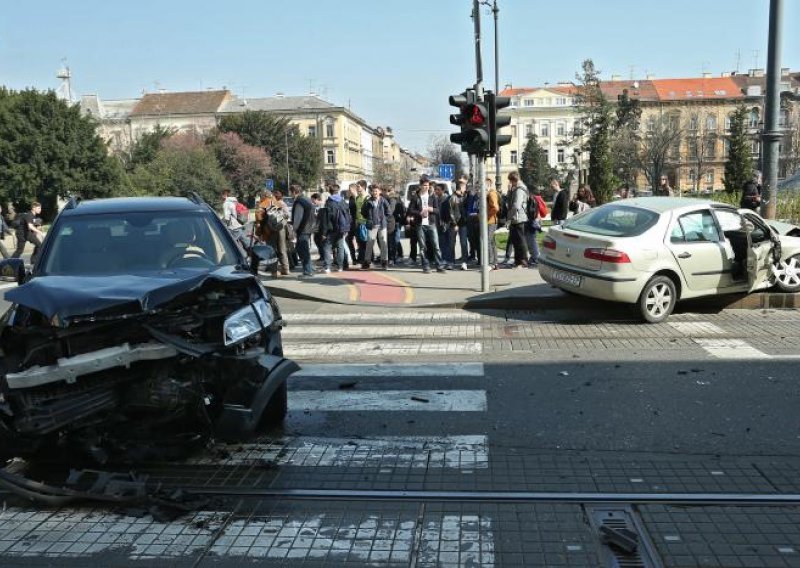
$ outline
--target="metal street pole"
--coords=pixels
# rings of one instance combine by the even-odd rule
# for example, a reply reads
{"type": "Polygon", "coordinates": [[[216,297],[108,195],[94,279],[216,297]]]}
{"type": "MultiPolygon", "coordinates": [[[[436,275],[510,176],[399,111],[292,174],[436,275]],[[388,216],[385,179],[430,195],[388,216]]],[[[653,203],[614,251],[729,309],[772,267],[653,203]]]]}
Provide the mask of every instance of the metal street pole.
{"type": "Polygon", "coordinates": [[[765,111],[765,127],[762,136],[762,147],[763,181],[761,211],[763,217],[771,219],[776,218],[777,194],[777,183],[779,154],[778,150],[781,135],[778,129],[778,120],[780,108],[780,82],[781,78],[780,57],[782,12],[782,0],[770,0],[770,7],[767,74],[766,78],[767,88],[765,111]]]}
{"type": "MultiPolygon", "coordinates": [[[[487,208],[486,204],[487,194],[485,183],[485,157],[479,153],[476,157],[476,177],[473,183],[478,183],[480,200],[479,209],[480,231],[479,245],[480,249],[479,253],[481,270],[481,289],[483,293],[489,291],[488,264],[488,231],[487,208]]],[[[479,0],[473,0],[473,14],[475,37],[476,65],[476,80],[475,89],[478,101],[483,102],[484,98],[481,50],[480,13],[479,0]]]]}
{"type": "Polygon", "coordinates": [[[289,156],[288,133],[288,127],[285,131],[285,140],[286,158],[287,180],[286,192],[288,193],[290,185],[289,156]]]}
{"type": "MultiPolygon", "coordinates": [[[[494,53],[495,63],[494,67],[495,75],[495,92],[498,97],[500,95],[499,82],[499,52],[498,19],[499,10],[497,0],[493,0],[492,12],[494,17],[494,53]]],[[[501,174],[500,172],[501,162],[500,152],[498,148],[495,158],[495,188],[499,188],[501,174]]]]}

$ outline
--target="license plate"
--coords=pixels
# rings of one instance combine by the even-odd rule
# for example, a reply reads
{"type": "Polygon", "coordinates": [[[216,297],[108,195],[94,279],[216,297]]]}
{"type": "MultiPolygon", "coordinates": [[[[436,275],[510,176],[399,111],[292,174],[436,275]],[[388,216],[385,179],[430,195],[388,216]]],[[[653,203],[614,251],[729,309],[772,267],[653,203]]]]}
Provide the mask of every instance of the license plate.
{"type": "Polygon", "coordinates": [[[565,283],[575,287],[580,287],[582,279],[582,277],[568,272],[558,270],[554,270],[551,277],[555,281],[565,283]]]}

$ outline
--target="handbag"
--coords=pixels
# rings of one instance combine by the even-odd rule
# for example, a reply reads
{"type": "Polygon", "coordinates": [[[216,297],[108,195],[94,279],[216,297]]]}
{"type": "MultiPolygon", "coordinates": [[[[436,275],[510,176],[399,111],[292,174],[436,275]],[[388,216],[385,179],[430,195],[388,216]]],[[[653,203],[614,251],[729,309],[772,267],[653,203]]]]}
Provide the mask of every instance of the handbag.
{"type": "Polygon", "coordinates": [[[368,229],[365,223],[359,223],[357,230],[357,237],[359,241],[363,242],[367,242],[369,234],[368,229]]]}

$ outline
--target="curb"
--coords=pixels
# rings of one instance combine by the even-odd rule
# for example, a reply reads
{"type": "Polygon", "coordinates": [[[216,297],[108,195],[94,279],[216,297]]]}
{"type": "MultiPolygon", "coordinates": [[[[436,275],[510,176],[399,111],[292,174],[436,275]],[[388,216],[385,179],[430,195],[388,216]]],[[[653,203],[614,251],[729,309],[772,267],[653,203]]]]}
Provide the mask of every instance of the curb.
{"type": "MultiPolygon", "coordinates": [[[[403,309],[414,308],[462,309],[535,310],[547,311],[554,310],[573,310],[577,308],[594,309],[601,307],[596,300],[562,294],[522,297],[469,298],[459,301],[405,304],[362,303],[334,300],[280,287],[270,286],[268,282],[261,281],[274,297],[316,302],[324,304],[399,308],[403,309]]],[[[758,292],[751,294],[736,294],[687,300],[680,303],[678,307],[681,311],[704,310],[744,309],[749,310],[772,309],[800,309],[800,293],[758,292]]],[[[603,306],[611,308],[615,304],[603,302],[603,306]]]]}

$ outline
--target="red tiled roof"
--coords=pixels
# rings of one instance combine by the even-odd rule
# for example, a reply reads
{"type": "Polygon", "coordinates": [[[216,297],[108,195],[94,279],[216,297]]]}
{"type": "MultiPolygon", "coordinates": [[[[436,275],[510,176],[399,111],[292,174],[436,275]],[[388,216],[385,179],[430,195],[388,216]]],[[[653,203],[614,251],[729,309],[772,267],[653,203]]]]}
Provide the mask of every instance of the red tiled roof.
{"type": "Polygon", "coordinates": [[[153,93],[144,95],[131,112],[131,116],[157,116],[162,115],[216,113],[230,95],[230,91],[225,90],[210,91],[165,93],[153,93]]]}
{"type": "Polygon", "coordinates": [[[601,81],[600,86],[601,90],[608,100],[613,102],[627,89],[629,97],[645,101],[653,101],[658,100],[658,94],[651,80],[625,80],[623,81],[601,81]]]}
{"type": "Polygon", "coordinates": [[[730,77],[712,77],[708,78],[668,79],[652,80],[653,85],[658,94],[659,100],[664,101],[704,99],[726,99],[743,97],[740,86],[730,77]]]}

